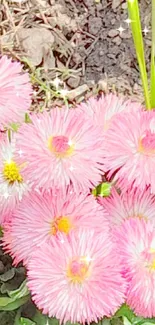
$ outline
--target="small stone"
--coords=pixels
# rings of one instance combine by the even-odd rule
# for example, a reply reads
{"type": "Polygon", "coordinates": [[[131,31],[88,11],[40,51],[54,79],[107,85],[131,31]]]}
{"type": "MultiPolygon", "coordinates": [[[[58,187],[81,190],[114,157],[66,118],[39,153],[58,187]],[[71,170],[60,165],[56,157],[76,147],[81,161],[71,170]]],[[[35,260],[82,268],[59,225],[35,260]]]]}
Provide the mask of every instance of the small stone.
{"type": "Polygon", "coordinates": [[[89,19],[88,23],[89,27],[89,32],[94,35],[97,35],[100,30],[101,30],[102,24],[102,19],[99,17],[94,17],[90,16],[89,19]]]}
{"type": "Polygon", "coordinates": [[[115,54],[109,53],[108,52],[107,57],[113,59],[114,61],[116,57],[115,54]]]}
{"type": "Polygon", "coordinates": [[[109,37],[112,38],[116,37],[119,33],[116,29],[111,29],[108,34],[109,37]]]}
{"type": "Polygon", "coordinates": [[[111,21],[111,25],[114,25],[116,21],[116,19],[114,17],[111,21]]]}
{"type": "Polygon", "coordinates": [[[122,39],[130,39],[132,36],[130,31],[127,32],[125,31],[120,35],[122,39]]]}
{"type": "Polygon", "coordinates": [[[80,77],[78,76],[74,77],[76,78],[70,77],[67,81],[67,85],[72,88],[74,89],[78,87],[80,82],[80,77]]]}
{"type": "Polygon", "coordinates": [[[137,92],[139,88],[139,85],[136,83],[134,83],[133,88],[133,92],[137,92]]]}
{"type": "Polygon", "coordinates": [[[145,44],[147,44],[150,48],[152,44],[151,40],[147,39],[145,39],[145,44]]]}
{"type": "Polygon", "coordinates": [[[114,10],[121,4],[121,0],[113,0],[112,3],[112,9],[114,10]]]}
{"type": "Polygon", "coordinates": [[[121,39],[118,35],[117,37],[113,38],[112,42],[116,44],[118,47],[121,43],[121,39]]]}
{"type": "Polygon", "coordinates": [[[122,9],[126,10],[128,6],[127,3],[128,2],[126,2],[122,4],[122,9]]]}

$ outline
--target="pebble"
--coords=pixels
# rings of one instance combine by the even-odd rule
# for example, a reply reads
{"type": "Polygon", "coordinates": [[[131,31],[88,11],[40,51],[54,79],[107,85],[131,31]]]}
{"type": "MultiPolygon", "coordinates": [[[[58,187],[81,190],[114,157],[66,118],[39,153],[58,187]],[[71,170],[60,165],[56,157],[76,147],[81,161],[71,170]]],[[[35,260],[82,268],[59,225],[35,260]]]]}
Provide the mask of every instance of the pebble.
{"type": "Polygon", "coordinates": [[[119,33],[117,30],[113,29],[112,29],[108,32],[108,36],[111,38],[112,38],[116,37],[119,33]]]}
{"type": "Polygon", "coordinates": [[[122,4],[122,9],[125,9],[126,10],[128,6],[127,3],[128,2],[126,2],[122,4]]]}
{"type": "Polygon", "coordinates": [[[116,44],[118,47],[120,45],[122,40],[121,39],[118,35],[117,37],[113,38],[112,42],[116,44]]]}
{"type": "Polygon", "coordinates": [[[73,89],[78,87],[80,82],[80,77],[78,76],[75,78],[72,77],[68,78],[67,83],[68,86],[72,88],[73,88],[73,89]]]}
{"type": "Polygon", "coordinates": [[[89,26],[89,30],[90,34],[97,35],[100,30],[102,26],[102,19],[99,17],[91,17],[93,16],[89,17],[89,23],[88,21],[89,26]]]}
{"type": "Polygon", "coordinates": [[[120,5],[121,1],[122,0],[113,0],[112,3],[112,9],[114,10],[120,5]]]}

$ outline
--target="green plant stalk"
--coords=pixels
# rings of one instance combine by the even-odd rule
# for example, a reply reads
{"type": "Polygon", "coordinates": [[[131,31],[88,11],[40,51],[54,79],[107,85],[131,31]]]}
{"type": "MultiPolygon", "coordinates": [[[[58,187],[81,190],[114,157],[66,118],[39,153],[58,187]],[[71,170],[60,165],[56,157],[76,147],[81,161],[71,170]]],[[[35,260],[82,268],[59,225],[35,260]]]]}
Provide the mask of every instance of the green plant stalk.
{"type": "Polygon", "coordinates": [[[136,52],[138,62],[140,71],[141,77],[144,93],[145,101],[147,109],[151,109],[150,97],[149,92],[147,76],[145,58],[144,51],[144,47],[143,40],[141,24],[140,19],[140,15],[139,11],[138,0],[128,0],[128,6],[129,18],[131,21],[131,26],[132,34],[136,52]]]}
{"type": "Polygon", "coordinates": [[[151,100],[151,108],[155,108],[155,0],[152,0],[152,39],[151,56],[151,79],[150,86],[151,94],[150,92],[151,100]]]}

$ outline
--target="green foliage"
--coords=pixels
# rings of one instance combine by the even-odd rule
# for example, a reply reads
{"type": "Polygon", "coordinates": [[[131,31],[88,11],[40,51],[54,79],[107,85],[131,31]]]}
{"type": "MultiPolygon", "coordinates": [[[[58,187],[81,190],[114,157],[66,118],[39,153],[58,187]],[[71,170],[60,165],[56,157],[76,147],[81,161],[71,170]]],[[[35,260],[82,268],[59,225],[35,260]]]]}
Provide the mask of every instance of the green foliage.
{"type": "Polygon", "coordinates": [[[109,182],[105,182],[100,184],[94,189],[93,188],[92,194],[95,196],[99,196],[97,195],[105,197],[109,196],[111,192],[112,184],[109,182]]]}
{"type": "Polygon", "coordinates": [[[151,107],[154,108],[155,108],[155,0],[152,0],[152,41],[151,58],[151,82],[150,86],[151,90],[151,107]]]}
{"type": "Polygon", "coordinates": [[[149,91],[148,83],[145,58],[143,40],[141,24],[140,19],[140,14],[139,9],[138,0],[127,0],[128,6],[129,17],[131,21],[131,26],[133,39],[135,47],[138,62],[140,71],[144,94],[146,106],[149,110],[153,108],[155,108],[155,0],[152,0],[152,39],[151,60],[151,76],[150,85],[150,89],[149,91]]]}
{"type": "Polygon", "coordinates": [[[128,0],[128,5],[129,19],[131,20],[131,24],[132,34],[136,52],[137,58],[139,65],[140,73],[143,86],[144,94],[146,105],[146,106],[149,110],[151,108],[149,92],[147,76],[145,59],[144,50],[143,39],[142,35],[142,31],[140,19],[140,15],[139,11],[138,0],[128,0]]]}
{"type": "Polygon", "coordinates": [[[26,281],[24,281],[18,289],[12,291],[8,291],[8,296],[0,296],[0,310],[3,311],[12,311],[18,308],[27,302],[29,298],[29,292],[26,285],[26,281]]]}
{"type": "Polygon", "coordinates": [[[18,323],[18,325],[35,325],[37,324],[32,321],[30,319],[21,317],[18,323]]]}

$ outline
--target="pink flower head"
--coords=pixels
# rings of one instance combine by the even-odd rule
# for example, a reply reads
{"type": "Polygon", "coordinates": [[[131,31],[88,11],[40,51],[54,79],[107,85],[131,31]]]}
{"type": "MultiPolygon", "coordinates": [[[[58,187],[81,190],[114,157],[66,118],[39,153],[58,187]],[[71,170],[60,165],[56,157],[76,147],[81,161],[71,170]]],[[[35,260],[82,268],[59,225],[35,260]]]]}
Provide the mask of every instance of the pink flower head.
{"type": "Polygon", "coordinates": [[[97,322],[104,316],[109,316],[114,314],[119,307],[124,301],[124,293],[126,289],[126,284],[120,273],[121,270],[118,257],[116,254],[114,245],[111,241],[109,234],[105,232],[97,234],[93,231],[82,231],[80,230],[77,237],[72,233],[69,241],[64,243],[56,242],[54,249],[51,245],[44,243],[40,248],[36,250],[29,262],[28,269],[28,286],[31,291],[33,300],[41,311],[51,317],[55,317],[60,320],[60,324],[69,321],[73,323],[79,322],[85,324],[86,321],[89,325],[93,321],[97,322]]]}
{"type": "Polygon", "coordinates": [[[7,221],[8,221],[18,203],[22,200],[23,196],[27,193],[30,188],[29,184],[25,177],[24,170],[24,164],[22,165],[18,164],[15,158],[15,154],[16,148],[15,141],[13,138],[11,143],[5,134],[0,141],[0,225],[3,225],[7,221]]]}
{"type": "Polygon", "coordinates": [[[151,189],[154,194],[155,192],[155,121],[155,111],[149,112],[139,112],[141,111],[123,114],[116,118],[113,122],[110,129],[108,130],[104,144],[104,148],[105,164],[111,175],[117,170],[114,180],[118,180],[117,184],[121,187],[121,190],[125,190],[131,186],[138,187],[144,191],[145,187],[151,185],[151,189]]]}
{"type": "Polygon", "coordinates": [[[109,219],[111,227],[120,226],[125,219],[134,218],[145,219],[146,221],[150,220],[153,224],[155,227],[155,195],[151,194],[150,189],[150,188],[146,189],[142,191],[138,189],[130,188],[127,192],[123,192],[120,196],[115,189],[113,189],[111,194],[109,197],[105,198],[99,198],[99,201],[107,211],[109,215],[108,219],[109,219]]]}
{"type": "Polygon", "coordinates": [[[82,193],[81,194],[73,192],[71,188],[67,188],[65,193],[60,190],[58,191],[50,191],[42,193],[32,192],[30,196],[23,199],[21,203],[13,214],[12,223],[5,228],[3,241],[6,251],[10,253],[15,260],[16,265],[23,259],[25,264],[36,246],[42,245],[46,241],[54,243],[56,240],[63,242],[69,237],[71,232],[76,230],[81,227],[85,229],[89,228],[94,229],[98,232],[103,231],[108,231],[109,227],[109,224],[107,220],[107,214],[101,205],[100,206],[92,195],[86,195],[82,193]]]}
{"type": "Polygon", "coordinates": [[[125,221],[120,228],[116,230],[118,250],[122,261],[121,263],[124,268],[124,273],[129,283],[127,294],[127,298],[126,302],[134,310],[137,315],[150,318],[155,317],[155,301],[154,297],[155,287],[155,231],[151,223],[147,222],[144,219],[132,218],[125,221]]]}
{"type": "Polygon", "coordinates": [[[18,148],[22,149],[23,153],[19,159],[20,162],[27,161],[27,172],[28,178],[34,182],[34,185],[48,189],[53,187],[64,188],[71,183],[77,192],[86,191],[95,186],[101,181],[101,174],[103,174],[103,156],[102,149],[103,137],[100,133],[99,129],[93,125],[92,121],[78,111],[74,110],[69,110],[65,108],[54,108],[49,113],[45,112],[39,115],[33,115],[31,118],[33,123],[31,124],[23,125],[19,131],[17,137],[18,148]]]}
{"type": "Polygon", "coordinates": [[[142,110],[141,104],[138,103],[133,101],[127,100],[123,97],[119,97],[111,93],[106,95],[102,95],[99,99],[92,97],[85,103],[79,104],[78,108],[87,114],[92,118],[94,123],[99,126],[100,126],[103,131],[106,132],[109,128],[113,119],[120,113],[124,111],[127,112],[142,110]]]}
{"type": "Polygon", "coordinates": [[[0,60],[0,129],[3,129],[4,126],[8,126],[11,123],[15,122],[19,122],[19,123],[23,121],[25,112],[29,109],[31,102],[31,96],[32,90],[31,86],[29,82],[29,77],[27,73],[22,73],[22,65],[18,62],[12,62],[7,56],[3,56],[0,60]]]}

